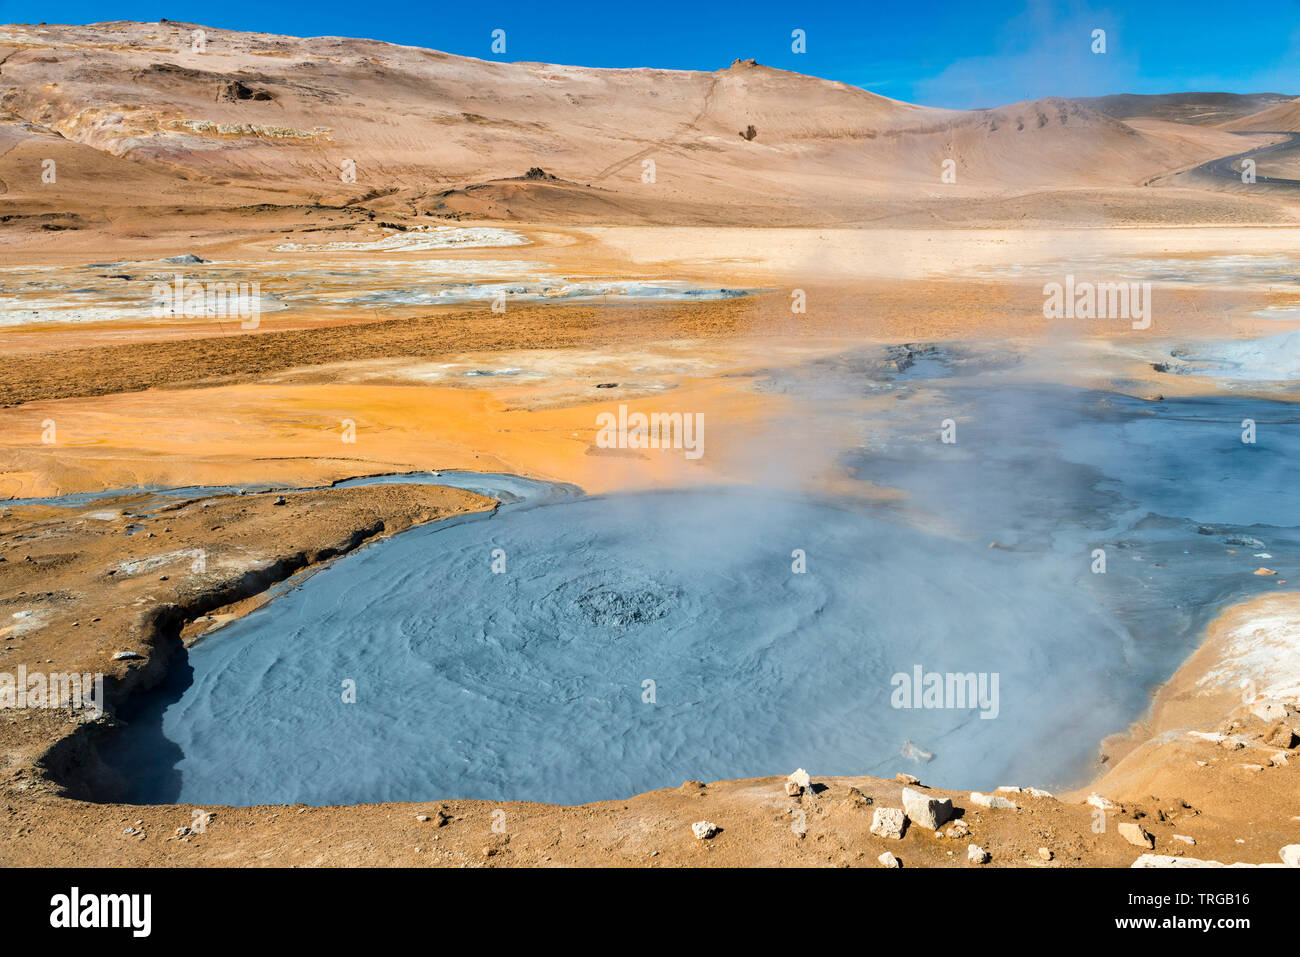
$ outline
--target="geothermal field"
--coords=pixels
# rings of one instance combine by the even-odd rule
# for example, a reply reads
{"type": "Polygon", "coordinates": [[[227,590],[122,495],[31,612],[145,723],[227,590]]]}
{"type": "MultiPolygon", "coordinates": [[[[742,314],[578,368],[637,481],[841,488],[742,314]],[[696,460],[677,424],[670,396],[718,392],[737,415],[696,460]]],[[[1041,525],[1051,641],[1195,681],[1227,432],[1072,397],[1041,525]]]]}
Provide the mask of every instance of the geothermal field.
{"type": "Polygon", "coordinates": [[[1029,868],[1300,864],[1300,104],[1300,78],[1291,90],[1041,99],[966,111],[920,106],[742,58],[715,72],[502,62],[362,39],[270,35],[164,21],[0,27],[0,864],[15,866],[795,866],[1029,868]]]}

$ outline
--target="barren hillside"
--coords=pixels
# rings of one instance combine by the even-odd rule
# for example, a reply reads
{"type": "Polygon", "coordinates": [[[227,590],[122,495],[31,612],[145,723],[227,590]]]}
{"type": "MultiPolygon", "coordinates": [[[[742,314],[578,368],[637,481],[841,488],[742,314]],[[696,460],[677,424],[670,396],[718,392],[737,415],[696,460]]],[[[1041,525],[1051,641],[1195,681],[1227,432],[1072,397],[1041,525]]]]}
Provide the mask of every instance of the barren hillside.
{"type": "MultiPolygon", "coordinates": [[[[0,175],[17,223],[27,227],[103,225],[145,206],[161,217],[203,209],[237,209],[266,219],[269,207],[349,205],[388,215],[608,222],[819,224],[860,221],[990,221],[1059,218],[1060,199],[1024,206],[1032,190],[1118,190],[1108,207],[1119,220],[1144,219],[1152,198],[1142,184],[1236,150],[1243,141],[1197,125],[1165,123],[1176,132],[1121,120],[1080,102],[1050,99],[967,113],[904,104],[847,85],[765,67],[747,59],[713,72],[621,69],[492,62],[367,40],[281,37],[162,22],[0,28],[0,175]],[[57,182],[41,178],[45,158],[57,163],[57,182]],[[952,160],[955,183],[940,180],[946,160],[952,160]]],[[[1210,196],[1180,204],[1188,221],[1271,221],[1287,216],[1246,196],[1210,196]]]]}

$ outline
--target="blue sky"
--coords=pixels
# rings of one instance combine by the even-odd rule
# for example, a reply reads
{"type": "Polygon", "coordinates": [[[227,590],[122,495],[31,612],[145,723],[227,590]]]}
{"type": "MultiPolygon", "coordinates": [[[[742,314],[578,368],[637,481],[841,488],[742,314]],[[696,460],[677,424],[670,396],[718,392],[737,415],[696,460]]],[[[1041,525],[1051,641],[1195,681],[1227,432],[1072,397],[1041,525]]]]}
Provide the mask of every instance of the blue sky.
{"type": "Polygon", "coordinates": [[[532,60],[603,67],[630,66],[713,70],[738,57],[753,57],[765,64],[855,84],[887,96],[933,106],[980,107],[1051,95],[1080,96],[1122,92],[1151,93],[1205,90],[1300,93],[1300,0],[1274,0],[1266,5],[1218,0],[1141,0],[1103,4],[1033,0],[936,0],[799,3],[768,0],[628,0],[604,3],[500,0],[484,3],[397,0],[369,3],[317,0],[280,5],[249,0],[98,0],[0,0],[0,21],[67,23],[165,18],[220,27],[304,36],[331,35],[360,36],[497,60],[532,60]],[[506,30],[506,54],[491,53],[491,31],[506,30]],[[1106,30],[1106,53],[1091,52],[1092,30],[1106,30]],[[806,31],[807,52],[791,52],[792,30],[806,31]]]}

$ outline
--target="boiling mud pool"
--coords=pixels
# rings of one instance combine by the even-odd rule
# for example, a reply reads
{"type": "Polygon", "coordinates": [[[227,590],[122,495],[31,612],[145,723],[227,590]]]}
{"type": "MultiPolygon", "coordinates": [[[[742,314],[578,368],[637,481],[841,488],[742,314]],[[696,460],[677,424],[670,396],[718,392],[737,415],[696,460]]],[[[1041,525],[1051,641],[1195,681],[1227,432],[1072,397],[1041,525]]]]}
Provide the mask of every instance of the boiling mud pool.
{"type": "Polygon", "coordinates": [[[416,529],[348,556],[192,648],[163,688],[143,701],[109,756],[141,802],[344,803],[462,797],[580,803],[703,779],[783,774],[803,765],[816,775],[917,773],[958,787],[989,788],[1006,782],[1060,787],[1086,778],[1100,739],[1141,715],[1151,686],[1171,675],[1222,602],[1277,585],[1250,572],[1262,564],[1285,571],[1297,555],[1300,490],[1289,473],[1300,452],[1298,417],[1286,404],[1229,398],[1147,402],[1101,393],[1016,383],[944,350],[895,360],[849,358],[826,367],[773,375],[767,386],[799,395],[896,392],[903,400],[884,424],[876,418],[845,462],[860,478],[908,490],[907,512],[784,495],[716,489],[586,498],[567,487],[459,472],[428,479],[498,494],[507,504],[495,515],[416,529]],[[958,708],[895,707],[893,677],[922,671],[984,675],[990,699],[958,708]],[[1257,422],[1257,443],[1242,444],[1240,422],[1257,422]],[[939,441],[945,418],[956,421],[956,443],[939,441]],[[795,549],[806,555],[806,572],[794,573],[795,549]]]}

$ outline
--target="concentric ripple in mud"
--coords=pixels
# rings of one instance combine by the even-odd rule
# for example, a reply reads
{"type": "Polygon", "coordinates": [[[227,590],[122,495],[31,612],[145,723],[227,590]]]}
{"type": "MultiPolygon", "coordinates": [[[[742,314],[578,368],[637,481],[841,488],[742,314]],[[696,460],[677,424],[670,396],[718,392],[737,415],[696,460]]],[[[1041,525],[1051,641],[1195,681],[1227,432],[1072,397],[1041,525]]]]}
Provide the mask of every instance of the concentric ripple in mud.
{"type": "Polygon", "coordinates": [[[1124,662],[1126,634],[1055,566],[923,534],[861,513],[769,496],[706,491],[593,499],[507,512],[485,522],[418,529],[344,559],[276,601],[195,646],[174,687],[136,719],[113,763],[132,768],[137,800],[212,803],[341,803],[457,796],[573,803],[627,795],[697,777],[754,776],[814,765],[822,774],[890,772],[907,765],[897,754],[909,738],[937,754],[930,773],[984,785],[1030,773],[1068,773],[1105,730],[1123,696],[1106,693],[1104,675],[1124,662]],[[1000,714],[988,721],[976,710],[898,710],[890,705],[891,677],[920,663],[928,670],[1000,673],[1000,714]],[[1046,763],[1018,746],[1058,739],[1046,763]],[[807,554],[807,573],[792,572],[795,548],[807,554]],[[347,681],[356,681],[356,703],[343,702],[347,681]]]}

